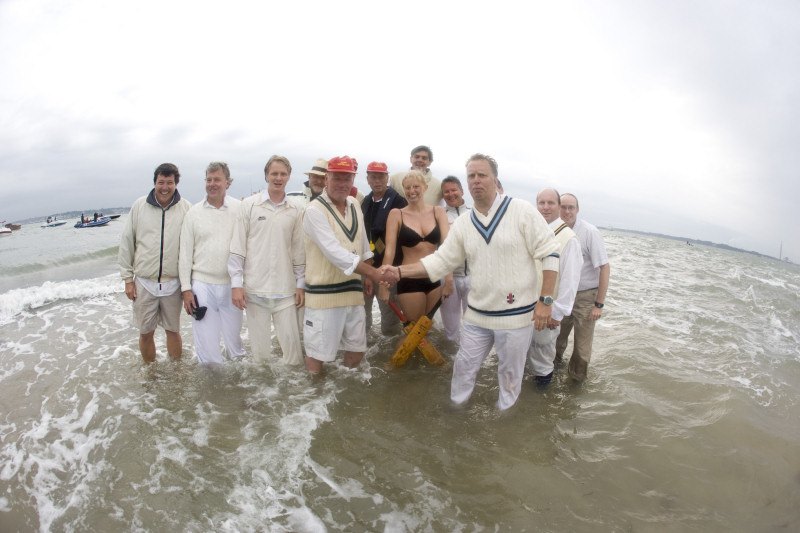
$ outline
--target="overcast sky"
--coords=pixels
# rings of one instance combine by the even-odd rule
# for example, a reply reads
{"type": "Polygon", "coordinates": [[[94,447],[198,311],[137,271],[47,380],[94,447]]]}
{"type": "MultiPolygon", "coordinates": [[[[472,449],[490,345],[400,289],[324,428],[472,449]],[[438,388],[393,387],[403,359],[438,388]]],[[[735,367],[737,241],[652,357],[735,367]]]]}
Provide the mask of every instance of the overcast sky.
{"type": "Polygon", "coordinates": [[[783,254],[800,261],[800,142],[800,1],[664,1],[432,2],[340,2],[224,2],[0,0],[0,219],[15,220],[64,211],[127,206],[151,189],[153,168],[167,160],[181,167],[180,193],[194,202],[203,198],[204,167],[212,160],[228,161],[235,180],[230,194],[240,197],[263,187],[263,165],[272,153],[286,155],[294,165],[289,190],[299,189],[316,157],[356,156],[363,167],[355,185],[367,190],[364,170],[369,160],[385,161],[392,172],[408,168],[410,148],[427,143],[434,151],[433,175],[464,177],[464,162],[475,151],[495,156],[507,194],[532,200],[539,189],[549,186],[578,195],[582,217],[596,224],[705,239],[777,256],[782,240],[783,254]]]}

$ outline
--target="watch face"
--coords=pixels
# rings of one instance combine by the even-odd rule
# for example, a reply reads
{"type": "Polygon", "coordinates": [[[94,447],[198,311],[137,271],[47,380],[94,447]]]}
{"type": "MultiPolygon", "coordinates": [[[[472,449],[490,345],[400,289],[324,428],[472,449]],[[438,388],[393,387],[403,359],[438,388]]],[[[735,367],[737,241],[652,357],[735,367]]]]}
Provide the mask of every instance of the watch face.
{"type": "Polygon", "coordinates": [[[553,298],[550,296],[546,296],[544,297],[540,297],[540,301],[546,305],[550,306],[553,302],[553,298]]]}

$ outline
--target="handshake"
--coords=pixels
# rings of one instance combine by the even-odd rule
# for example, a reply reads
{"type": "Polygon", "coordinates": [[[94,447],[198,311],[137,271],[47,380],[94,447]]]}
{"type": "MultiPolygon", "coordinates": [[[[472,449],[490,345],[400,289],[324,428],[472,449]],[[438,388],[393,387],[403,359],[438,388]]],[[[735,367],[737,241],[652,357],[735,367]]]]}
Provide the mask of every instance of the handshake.
{"type": "Polygon", "coordinates": [[[385,287],[389,287],[397,283],[400,278],[400,271],[398,267],[388,265],[384,265],[376,269],[375,277],[374,281],[379,283],[385,287]]]}

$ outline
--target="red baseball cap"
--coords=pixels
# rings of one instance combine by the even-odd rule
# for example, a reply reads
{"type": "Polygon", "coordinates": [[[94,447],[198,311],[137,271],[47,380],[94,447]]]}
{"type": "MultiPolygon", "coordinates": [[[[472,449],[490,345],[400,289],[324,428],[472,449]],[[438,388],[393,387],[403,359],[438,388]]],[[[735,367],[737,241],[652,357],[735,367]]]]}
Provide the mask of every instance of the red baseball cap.
{"type": "Polygon", "coordinates": [[[354,159],[347,156],[340,157],[335,157],[329,160],[327,168],[328,172],[336,172],[356,174],[356,164],[354,159]]]}
{"type": "Polygon", "coordinates": [[[382,162],[370,162],[367,168],[367,173],[383,173],[388,174],[388,168],[386,164],[382,162]]]}

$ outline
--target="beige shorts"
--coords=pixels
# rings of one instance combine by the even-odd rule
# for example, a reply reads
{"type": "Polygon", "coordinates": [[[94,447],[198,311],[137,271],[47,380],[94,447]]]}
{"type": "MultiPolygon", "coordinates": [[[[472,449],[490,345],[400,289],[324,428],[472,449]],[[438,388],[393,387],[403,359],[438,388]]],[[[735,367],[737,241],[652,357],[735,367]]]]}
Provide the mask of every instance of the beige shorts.
{"type": "Polygon", "coordinates": [[[307,356],[325,362],[335,361],[338,349],[354,352],[366,352],[366,335],[365,312],[363,305],[322,309],[306,308],[304,320],[303,338],[307,356]]]}
{"type": "Polygon", "coordinates": [[[139,330],[140,334],[145,334],[153,332],[159,324],[167,331],[174,332],[180,332],[180,315],[183,310],[183,302],[180,289],[170,295],[157,297],[148,292],[138,280],[135,280],[136,298],[133,304],[134,324],[139,330]]]}

